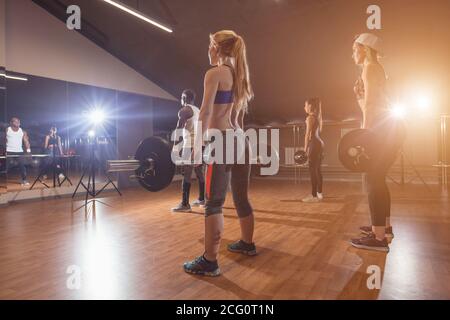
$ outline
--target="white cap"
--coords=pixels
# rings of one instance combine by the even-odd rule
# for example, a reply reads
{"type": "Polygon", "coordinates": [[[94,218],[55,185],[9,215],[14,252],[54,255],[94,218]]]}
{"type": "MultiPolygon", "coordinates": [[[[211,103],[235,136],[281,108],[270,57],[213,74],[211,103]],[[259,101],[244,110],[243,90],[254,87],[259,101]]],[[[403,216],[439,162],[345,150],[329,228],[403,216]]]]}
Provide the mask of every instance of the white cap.
{"type": "Polygon", "coordinates": [[[379,53],[379,54],[383,54],[382,47],[382,42],[380,38],[373,34],[369,33],[362,33],[356,38],[355,42],[373,49],[379,53]]]}

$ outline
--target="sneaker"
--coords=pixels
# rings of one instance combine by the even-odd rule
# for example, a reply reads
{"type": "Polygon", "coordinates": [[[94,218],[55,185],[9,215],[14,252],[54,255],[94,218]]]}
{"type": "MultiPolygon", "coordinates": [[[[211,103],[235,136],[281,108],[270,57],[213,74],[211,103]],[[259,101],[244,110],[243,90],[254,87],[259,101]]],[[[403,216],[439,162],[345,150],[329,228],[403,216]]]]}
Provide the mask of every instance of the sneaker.
{"type": "Polygon", "coordinates": [[[220,275],[220,270],[217,261],[213,262],[211,262],[205,259],[203,255],[198,257],[191,261],[184,263],[183,267],[185,272],[192,274],[206,276],[215,277],[220,275]]]}
{"type": "Polygon", "coordinates": [[[249,244],[243,241],[244,240],[240,240],[235,242],[228,245],[228,249],[230,252],[239,253],[250,256],[253,256],[257,254],[256,248],[254,243],[249,244]]]}
{"type": "Polygon", "coordinates": [[[205,205],[205,200],[197,200],[199,199],[195,200],[192,204],[192,207],[201,207],[205,205]]]}
{"type": "MultiPolygon", "coordinates": [[[[360,229],[360,232],[366,235],[373,234],[371,226],[362,226],[358,229],[360,229]]],[[[391,239],[395,238],[394,237],[392,226],[388,227],[386,227],[386,229],[385,233],[387,238],[391,239]]]]}
{"type": "Polygon", "coordinates": [[[311,195],[307,197],[302,200],[303,202],[308,203],[316,203],[320,201],[319,198],[315,197],[314,197],[311,195]]]}
{"type": "Polygon", "coordinates": [[[356,248],[369,250],[385,252],[389,252],[389,248],[388,243],[386,238],[385,238],[381,241],[377,239],[376,239],[374,235],[370,235],[366,237],[362,237],[358,239],[352,239],[351,242],[352,246],[356,247],[356,248]]]}
{"type": "Polygon", "coordinates": [[[187,213],[192,212],[191,207],[189,204],[185,205],[182,203],[181,202],[178,206],[171,209],[172,212],[185,212],[187,213]]]}
{"type": "Polygon", "coordinates": [[[323,200],[323,194],[321,193],[317,193],[317,197],[319,200],[323,200]]]}
{"type": "Polygon", "coordinates": [[[30,183],[28,181],[24,180],[23,180],[21,184],[22,187],[29,186],[30,186],[30,183]]]}

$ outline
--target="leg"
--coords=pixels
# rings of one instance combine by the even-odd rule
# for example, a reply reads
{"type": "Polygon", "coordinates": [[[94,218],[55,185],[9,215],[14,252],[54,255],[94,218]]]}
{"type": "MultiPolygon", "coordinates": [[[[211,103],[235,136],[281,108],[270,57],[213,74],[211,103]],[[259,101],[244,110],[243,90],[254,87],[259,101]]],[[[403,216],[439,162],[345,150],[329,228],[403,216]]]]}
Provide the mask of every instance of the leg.
{"type": "Polygon", "coordinates": [[[230,168],[224,164],[213,164],[207,166],[206,173],[206,194],[205,215],[206,215],[205,222],[205,250],[204,257],[210,261],[216,261],[219,249],[221,237],[223,232],[223,218],[222,209],[225,199],[230,179],[231,173],[230,168]]]}
{"type": "Polygon", "coordinates": [[[386,223],[386,219],[390,214],[390,204],[391,202],[390,193],[385,180],[386,178],[386,172],[377,170],[373,170],[375,171],[368,173],[367,177],[368,191],[368,197],[371,216],[372,226],[372,230],[376,236],[377,239],[381,240],[385,238],[386,223]]]}
{"type": "Polygon", "coordinates": [[[202,165],[200,166],[196,166],[195,168],[195,172],[198,180],[199,188],[199,195],[198,200],[200,201],[204,201],[204,192],[205,188],[204,173],[204,166],[202,165]]]}
{"type": "Polygon", "coordinates": [[[317,164],[315,160],[316,159],[310,159],[309,163],[310,181],[311,179],[312,193],[311,191],[312,196],[316,198],[317,197],[318,187],[318,171],[317,164]]]}
{"type": "Polygon", "coordinates": [[[191,178],[193,169],[193,165],[184,165],[183,168],[183,172],[182,191],[182,204],[186,206],[189,205],[189,198],[191,183],[191,178]]]}
{"type": "Polygon", "coordinates": [[[323,156],[322,151],[319,156],[318,164],[317,169],[317,192],[321,194],[322,194],[323,190],[323,178],[321,168],[322,162],[322,158],[323,156]]]}
{"type": "Polygon", "coordinates": [[[27,174],[25,164],[25,160],[23,156],[23,155],[18,158],[19,166],[19,168],[21,176],[22,181],[25,182],[27,178],[27,174]]]}
{"type": "Polygon", "coordinates": [[[184,264],[184,268],[185,272],[199,275],[210,276],[216,276],[220,275],[220,270],[217,261],[217,257],[219,250],[220,242],[223,231],[223,218],[222,209],[228,187],[230,176],[230,171],[225,164],[213,164],[207,166],[206,175],[206,194],[205,217],[205,247],[204,254],[184,264]]]}
{"type": "Polygon", "coordinates": [[[243,164],[241,165],[233,165],[232,169],[231,178],[231,186],[233,198],[234,203],[240,220],[241,232],[241,240],[248,244],[253,244],[254,223],[254,219],[253,210],[249,201],[248,196],[248,191],[250,176],[251,166],[248,164],[243,164]]]}
{"type": "Polygon", "coordinates": [[[183,169],[182,191],[182,200],[180,204],[170,210],[173,212],[191,212],[191,207],[189,203],[189,199],[191,183],[191,179],[193,167],[193,165],[184,165],[182,171],[183,169]]]}

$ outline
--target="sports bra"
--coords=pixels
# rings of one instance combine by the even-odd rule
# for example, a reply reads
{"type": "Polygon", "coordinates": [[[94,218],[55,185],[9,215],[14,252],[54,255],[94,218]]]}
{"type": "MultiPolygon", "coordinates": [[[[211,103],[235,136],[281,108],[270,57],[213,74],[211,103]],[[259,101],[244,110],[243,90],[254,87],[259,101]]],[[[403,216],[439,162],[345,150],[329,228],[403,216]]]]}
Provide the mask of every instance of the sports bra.
{"type": "MultiPolygon", "coordinates": [[[[214,102],[214,104],[229,104],[234,102],[233,90],[226,91],[222,90],[217,90],[214,102]]],[[[234,77],[234,71],[231,66],[224,64],[226,66],[230,68],[233,74],[233,79],[234,77]]]]}

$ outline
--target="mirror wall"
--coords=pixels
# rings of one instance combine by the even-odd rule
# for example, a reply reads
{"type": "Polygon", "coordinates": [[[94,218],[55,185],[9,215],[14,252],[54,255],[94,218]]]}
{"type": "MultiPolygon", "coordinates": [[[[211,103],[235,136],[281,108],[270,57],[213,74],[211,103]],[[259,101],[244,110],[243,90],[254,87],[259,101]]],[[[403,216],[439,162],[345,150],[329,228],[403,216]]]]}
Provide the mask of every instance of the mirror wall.
{"type": "Polygon", "coordinates": [[[8,191],[77,185],[87,165],[94,160],[98,169],[96,173],[97,182],[105,181],[104,168],[108,159],[117,159],[117,92],[113,90],[40,77],[14,73],[15,79],[8,79],[7,87],[8,93],[6,98],[5,119],[9,126],[14,126],[13,122],[19,120],[20,127],[28,139],[24,139],[23,144],[24,156],[15,158],[8,156],[8,172],[7,179],[8,191]],[[27,153],[28,141],[31,153],[27,153]]]}

